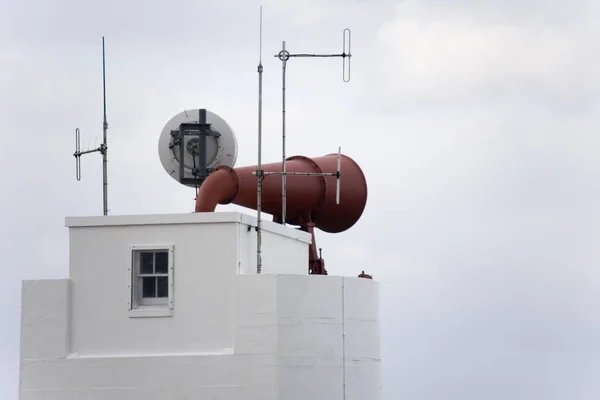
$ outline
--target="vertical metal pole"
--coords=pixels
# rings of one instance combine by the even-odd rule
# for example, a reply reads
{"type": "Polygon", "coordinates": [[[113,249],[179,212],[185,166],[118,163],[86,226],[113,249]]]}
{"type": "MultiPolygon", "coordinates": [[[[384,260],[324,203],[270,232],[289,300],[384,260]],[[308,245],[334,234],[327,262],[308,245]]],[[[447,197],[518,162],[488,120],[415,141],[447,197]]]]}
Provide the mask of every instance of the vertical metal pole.
{"type": "Polygon", "coordinates": [[[346,400],[346,356],[345,352],[346,348],[345,317],[345,278],[342,278],[342,317],[341,315],[342,323],[342,370],[343,378],[342,376],[343,384],[343,399],[346,400]]]}
{"type": "MultiPolygon", "coordinates": [[[[198,151],[198,163],[197,168],[200,170],[197,176],[203,180],[206,176],[206,166],[207,168],[206,154],[207,138],[206,133],[201,126],[199,133],[199,137],[198,138],[199,142],[198,151]]],[[[199,109],[199,124],[207,124],[207,116],[206,109],[199,109]]],[[[183,157],[182,160],[182,165],[183,163],[183,157]]]]}
{"type": "Polygon", "coordinates": [[[262,5],[260,8],[260,48],[259,53],[258,76],[259,77],[258,84],[258,149],[257,194],[257,274],[261,274],[262,270],[261,249],[262,242],[261,223],[262,179],[263,179],[262,174],[262,76],[263,72],[262,57],[262,5]]]}
{"type": "Polygon", "coordinates": [[[105,52],[104,37],[102,37],[102,52],[103,74],[103,106],[104,110],[103,119],[103,150],[102,154],[103,158],[103,214],[106,216],[108,213],[108,196],[107,189],[108,185],[107,178],[107,133],[108,125],[107,121],[106,102],[106,89],[105,66],[105,52]]]}
{"type": "MultiPolygon", "coordinates": [[[[286,64],[287,60],[282,60],[282,217],[282,223],[285,227],[286,223],[286,64]]],[[[285,40],[282,43],[282,50],[285,51],[285,40]]]]}

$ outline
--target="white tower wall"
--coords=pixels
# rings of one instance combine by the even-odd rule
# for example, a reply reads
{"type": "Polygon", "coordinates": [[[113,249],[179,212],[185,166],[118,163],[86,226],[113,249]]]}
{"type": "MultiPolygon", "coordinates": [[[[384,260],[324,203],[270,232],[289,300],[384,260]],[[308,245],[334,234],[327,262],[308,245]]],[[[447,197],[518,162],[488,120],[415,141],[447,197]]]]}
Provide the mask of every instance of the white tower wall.
{"type": "Polygon", "coordinates": [[[91,399],[145,399],[258,399],[378,399],[380,387],[380,354],[378,308],[378,283],[368,279],[307,275],[309,235],[291,228],[265,222],[263,240],[263,274],[256,276],[255,219],[239,213],[212,213],[176,215],[67,218],[70,231],[70,278],[62,280],[25,281],[23,285],[20,399],[91,399]],[[132,253],[140,247],[145,248],[165,246],[172,249],[169,303],[138,308],[132,288],[132,253]]]}

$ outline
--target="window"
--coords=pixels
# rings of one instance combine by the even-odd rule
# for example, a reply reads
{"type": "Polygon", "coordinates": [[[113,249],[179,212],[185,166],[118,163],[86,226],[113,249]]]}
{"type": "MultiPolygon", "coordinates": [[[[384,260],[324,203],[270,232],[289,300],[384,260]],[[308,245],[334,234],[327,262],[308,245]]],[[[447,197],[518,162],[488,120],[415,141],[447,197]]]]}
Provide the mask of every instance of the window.
{"type": "Polygon", "coordinates": [[[173,245],[166,245],[164,246],[133,246],[131,256],[130,295],[129,309],[143,316],[166,316],[170,315],[170,311],[173,307],[173,245]]]}

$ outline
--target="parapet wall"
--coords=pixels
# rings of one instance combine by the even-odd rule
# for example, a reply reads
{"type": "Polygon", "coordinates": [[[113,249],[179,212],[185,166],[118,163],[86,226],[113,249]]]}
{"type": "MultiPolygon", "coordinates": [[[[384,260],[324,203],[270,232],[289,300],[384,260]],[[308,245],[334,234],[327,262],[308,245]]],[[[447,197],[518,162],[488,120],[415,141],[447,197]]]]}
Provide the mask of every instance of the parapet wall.
{"type": "MultiPolygon", "coordinates": [[[[378,399],[380,391],[380,356],[378,298],[378,283],[368,279],[324,276],[276,275],[237,275],[235,279],[234,322],[231,329],[234,344],[230,352],[193,352],[130,354],[91,356],[73,354],[65,345],[68,341],[70,321],[66,318],[71,284],[68,280],[40,281],[26,281],[23,287],[23,309],[21,383],[21,399],[111,399],[208,398],[233,400],[272,399],[378,399]],[[42,316],[33,305],[48,304],[42,316]]],[[[123,325],[144,324],[144,319],[123,319],[123,325]]]]}

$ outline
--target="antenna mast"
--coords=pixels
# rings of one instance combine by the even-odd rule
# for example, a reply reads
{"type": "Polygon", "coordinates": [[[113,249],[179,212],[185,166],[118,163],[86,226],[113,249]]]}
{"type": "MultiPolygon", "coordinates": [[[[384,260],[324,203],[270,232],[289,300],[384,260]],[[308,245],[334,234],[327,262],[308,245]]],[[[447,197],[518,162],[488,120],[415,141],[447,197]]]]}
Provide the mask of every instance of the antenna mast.
{"type": "Polygon", "coordinates": [[[105,52],[104,37],[102,37],[102,60],[103,82],[103,143],[101,147],[102,151],[101,152],[103,159],[103,214],[106,215],[108,214],[108,197],[107,188],[108,184],[107,167],[107,132],[108,128],[106,106],[106,86],[105,63],[105,52]]]}
{"type": "Polygon", "coordinates": [[[262,7],[261,5],[260,10],[259,58],[258,71],[258,155],[257,178],[257,258],[257,274],[261,274],[262,268],[261,246],[262,238],[261,205],[262,197],[262,181],[264,174],[262,167],[262,82],[263,71],[262,58],[262,7]]]}
{"type": "MultiPolygon", "coordinates": [[[[341,54],[291,54],[286,49],[286,42],[282,41],[282,50],[276,55],[282,62],[282,172],[266,172],[262,170],[261,148],[262,144],[262,61],[262,8],[261,6],[260,39],[261,47],[258,71],[259,75],[258,136],[258,164],[257,171],[253,173],[257,176],[257,271],[258,275],[262,272],[261,257],[261,212],[262,180],[269,175],[282,175],[282,205],[281,216],[275,217],[282,225],[286,225],[286,181],[287,175],[300,176],[309,176],[336,177],[336,204],[340,203],[340,190],[341,146],[338,150],[337,172],[330,172],[311,173],[305,172],[288,172],[286,168],[286,66],[290,57],[341,57],[343,61],[343,82],[350,82],[350,50],[351,32],[347,27],[343,32],[343,49],[341,54]]],[[[317,254],[314,233],[314,225],[308,216],[308,220],[301,223],[302,228],[312,235],[312,243],[309,250],[310,254],[309,259],[310,267],[308,273],[327,274],[321,255],[317,254]]]]}
{"type": "MultiPolygon", "coordinates": [[[[337,177],[336,188],[336,204],[340,203],[340,189],[341,147],[338,149],[337,172],[310,173],[298,172],[287,172],[286,167],[286,65],[290,57],[341,57],[343,61],[343,82],[350,82],[350,54],[351,32],[347,27],[343,32],[343,44],[342,53],[338,54],[291,54],[286,49],[285,41],[282,42],[282,50],[276,55],[282,63],[282,172],[266,172],[262,170],[262,76],[263,72],[262,57],[262,5],[260,11],[259,61],[258,68],[258,163],[256,174],[257,180],[257,273],[261,275],[262,269],[261,251],[262,233],[262,222],[261,218],[262,204],[262,182],[265,177],[271,175],[282,175],[282,204],[281,223],[286,226],[286,175],[303,176],[333,176],[337,177]]],[[[313,230],[314,224],[306,225],[307,231],[311,233],[312,239],[311,251],[315,253],[310,261],[318,266],[312,270],[317,273],[326,273],[322,257],[316,255],[316,248],[313,230]]]]}
{"type": "MultiPolygon", "coordinates": [[[[286,48],[286,42],[282,41],[282,48],[280,52],[275,55],[282,63],[282,173],[282,204],[281,223],[286,226],[286,176],[289,175],[286,170],[286,71],[287,63],[291,57],[298,57],[325,58],[340,57],[343,61],[343,66],[342,77],[344,82],[350,82],[351,34],[350,28],[346,28],[343,32],[343,40],[342,53],[332,54],[311,54],[305,53],[291,54],[286,48]]],[[[337,173],[338,181],[338,190],[337,194],[339,204],[339,169],[337,173]]],[[[339,153],[338,157],[342,157],[339,153]]]]}
{"type": "Polygon", "coordinates": [[[77,181],[81,181],[81,155],[98,152],[102,155],[103,163],[103,215],[108,215],[108,196],[107,189],[108,185],[107,162],[107,132],[108,128],[106,106],[106,85],[105,62],[105,50],[104,37],[102,37],[102,70],[103,92],[103,141],[99,148],[81,151],[80,140],[80,132],[79,128],[76,128],[75,133],[75,138],[76,148],[73,154],[76,160],[76,177],[77,181]]]}

